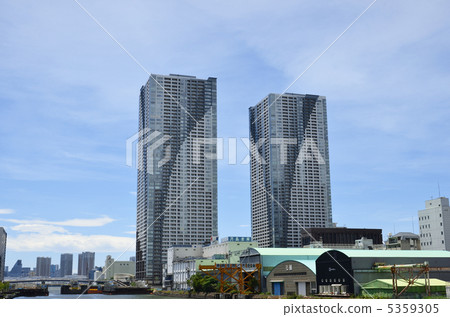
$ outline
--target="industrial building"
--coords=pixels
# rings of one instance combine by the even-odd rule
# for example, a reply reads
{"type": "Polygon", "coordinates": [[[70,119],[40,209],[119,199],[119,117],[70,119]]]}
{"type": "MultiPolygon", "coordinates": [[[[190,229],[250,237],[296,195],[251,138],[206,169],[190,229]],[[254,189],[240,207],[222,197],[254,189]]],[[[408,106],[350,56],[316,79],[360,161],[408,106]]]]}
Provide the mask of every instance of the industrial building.
{"type": "Polygon", "coordinates": [[[105,265],[102,270],[102,274],[100,275],[100,279],[107,279],[105,280],[116,279],[116,275],[127,275],[134,278],[136,274],[136,263],[133,261],[116,261],[108,254],[105,261],[105,265]]]}
{"type": "MultiPolygon", "coordinates": [[[[393,279],[377,279],[370,282],[363,284],[364,289],[363,293],[378,296],[383,295],[388,298],[392,297],[393,289],[393,279]]],[[[426,283],[425,279],[419,279],[412,285],[410,285],[405,293],[404,297],[411,298],[421,298],[426,295],[426,283]]],[[[430,278],[430,290],[432,295],[446,296],[446,287],[449,283],[438,279],[430,278]]],[[[409,285],[405,280],[398,280],[398,287],[402,290],[409,285]]]]}
{"type": "Polygon", "coordinates": [[[430,277],[439,279],[450,282],[450,252],[444,251],[402,250],[329,250],[317,258],[316,263],[316,270],[317,286],[319,293],[326,292],[334,285],[340,285],[342,290],[350,294],[360,294],[362,284],[370,282],[377,279],[387,279],[392,278],[391,271],[381,271],[376,269],[376,265],[383,265],[416,264],[428,262],[430,270],[430,277]]]}
{"type": "Polygon", "coordinates": [[[373,250],[343,249],[339,250],[314,248],[249,248],[240,257],[241,264],[253,265],[262,264],[262,291],[280,295],[294,294],[305,295],[320,293],[360,294],[362,284],[378,279],[392,279],[391,271],[377,269],[377,265],[410,264],[428,263],[430,277],[450,282],[450,252],[442,251],[386,250],[373,250]]]}
{"type": "Polygon", "coordinates": [[[298,261],[315,273],[315,262],[318,257],[329,249],[309,248],[250,248],[241,254],[240,261],[241,264],[252,265],[261,264],[262,268],[262,292],[272,291],[272,286],[267,283],[267,279],[272,270],[281,263],[287,261],[298,261]]]}
{"type": "Polygon", "coordinates": [[[315,264],[311,261],[302,261],[288,260],[281,263],[274,267],[267,277],[266,282],[268,290],[275,295],[284,295],[282,294],[291,295],[301,295],[305,296],[317,293],[316,282],[316,271],[315,264]]]}

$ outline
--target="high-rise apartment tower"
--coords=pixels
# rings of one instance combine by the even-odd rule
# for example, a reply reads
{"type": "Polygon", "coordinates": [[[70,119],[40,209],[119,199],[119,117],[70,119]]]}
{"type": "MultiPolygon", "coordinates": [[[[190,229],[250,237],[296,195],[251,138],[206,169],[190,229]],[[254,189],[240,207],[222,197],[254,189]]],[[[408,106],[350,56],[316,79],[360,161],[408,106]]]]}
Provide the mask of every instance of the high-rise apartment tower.
{"type": "Polygon", "coordinates": [[[51,259],[50,257],[37,257],[36,268],[36,276],[46,277],[50,277],[50,273],[51,259]]]}
{"type": "Polygon", "coordinates": [[[151,75],[146,85],[141,88],[139,107],[139,133],[137,153],[138,162],[136,260],[136,278],[145,280],[154,285],[162,285],[162,267],[166,260],[167,249],[172,245],[187,244],[203,244],[217,234],[217,161],[214,156],[216,152],[217,122],[216,78],[200,79],[192,76],[172,75],[167,76],[151,75]]]}
{"type": "Polygon", "coordinates": [[[73,273],[73,254],[65,253],[66,254],[61,254],[60,261],[60,276],[63,277],[67,275],[72,275],[73,273]]]}
{"type": "Polygon", "coordinates": [[[78,275],[88,276],[90,271],[94,269],[95,261],[95,252],[82,252],[82,253],[78,255],[78,275]]]}
{"type": "Polygon", "coordinates": [[[250,164],[251,172],[251,192],[252,238],[257,241],[260,247],[301,247],[301,228],[330,227],[332,223],[332,219],[327,121],[326,98],[322,96],[285,93],[286,94],[270,94],[257,104],[249,109],[251,154],[250,164]]]}

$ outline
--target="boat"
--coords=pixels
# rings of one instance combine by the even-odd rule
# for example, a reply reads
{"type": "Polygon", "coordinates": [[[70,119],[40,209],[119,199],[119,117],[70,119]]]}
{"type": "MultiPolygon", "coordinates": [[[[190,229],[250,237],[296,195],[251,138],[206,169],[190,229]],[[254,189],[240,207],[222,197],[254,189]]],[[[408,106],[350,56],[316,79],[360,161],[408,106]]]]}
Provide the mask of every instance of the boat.
{"type": "Polygon", "coordinates": [[[98,285],[93,285],[87,290],[87,294],[102,294],[103,292],[102,287],[98,285]]]}
{"type": "Polygon", "coordinates": [[[70,284],[64,285],[61,286],[61,294],[85,294],[87,289],[88,285],[81,285],[76,281],[72,280],[71,282],[70,280],[70,284]]]}

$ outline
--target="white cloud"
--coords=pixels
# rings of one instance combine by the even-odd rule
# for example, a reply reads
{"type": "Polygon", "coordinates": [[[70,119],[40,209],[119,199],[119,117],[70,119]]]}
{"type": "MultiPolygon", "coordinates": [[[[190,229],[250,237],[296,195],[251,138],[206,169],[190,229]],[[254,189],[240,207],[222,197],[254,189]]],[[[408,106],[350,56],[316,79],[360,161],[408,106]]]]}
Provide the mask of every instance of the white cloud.
{"type": "Polygon", "coordinates": [[[36,220],[30,220],[8,219],[3,220],[7,221],[19,224],[45,225],[67,226],[78,227],[98,227],[103,226],[112,222],[115,220],[107,216],[103,216],[99,218],[85,219],[76,218],[63,221],[58,221],[36,220]]]}
{"type": "Polygon", "coordinates": [[[123,233],[134,235],[136,235],[136,231],[127,231],[123,233]]]}
{"type": "Polygon", "coordinates": [[[128,193],[132,194],[130,195],[137,196],[137,192],[132,191],[128,193]]]}
{"type": "Polygon", "coordinates": [[[13,209],[0,209],[0,214],[11,214],[15,212],[13,209]]]}
{"type": "Polygon", "coordinates": [[[28,234],[21,234],[16,237],[12,237],[8,239],[8,249],[12,251],[21,252],[42,252],[46,251],[59,252],[82,252],[86,250],[91,250],[95,252],[114,252],[133,251],[135,247],[135,239],[130,237],[125,237],[106,235],[92,235],[70,234],[58,234],[54,233],[50,234],[43,234],[32,233],[28,234]]]}
{"type": "Polygon", "coordinates": [[[39,224],[21,224],[16,226],[12,226],[11,229],[16,231],[34,233],[44,234],[59,233],[68,233],[68,231],[63,228],[63,227],[51,225],[39,224]]]}
{"type": "Polygon", "coordinates": [[[239,227],[250,227],[250,225],[248,224],[243,224],[239,225],[239,227]]]}

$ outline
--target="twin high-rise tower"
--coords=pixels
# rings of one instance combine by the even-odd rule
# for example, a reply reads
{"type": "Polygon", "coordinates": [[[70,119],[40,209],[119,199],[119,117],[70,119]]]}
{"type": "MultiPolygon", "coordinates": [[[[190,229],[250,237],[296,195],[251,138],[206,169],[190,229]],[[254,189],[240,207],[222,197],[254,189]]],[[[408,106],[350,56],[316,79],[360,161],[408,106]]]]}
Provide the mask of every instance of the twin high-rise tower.
{"type": "MultiPolygon", "coordinates": [[[[137,279],[144,279],[155,285],[162,284],[162,270],[168,247],[175,245],[187,245],[208,243],[212,236],[217,236],[217,163],[216,156],[217,120],[217,94],[215,78],[201,79],[192,76],[172,75],[151,75],[146,85],[141,88],[139,107],[139,133],[137,145],[138,186],[137,191],[136,274],[137,279]]],[[[254,107],[250,108],[252,223],[252,236],[262,247],[299,247],[301,242],[300,231],[301,227],[326,227],[331,225],[331,209],[326,110],[325,98],[320,96],[288,94],[280,95],[271,94],[254,107]]]]}
{"type": "Polygon", "coordinates": [[[171,75],[167,76],[151,75],[146,85],[141,88],[139,116],[137,209],[136,275],[137,279],[145,279],[154,284],[161,284],[163,262],[166,258],[167,248],[174,245],[204,244],[217,234],[217,161],[210,158],[216,153],[217,121],[216,78],[209,78],[205,80],[191,76],[171,75]]]}
{"type": "Polygon", "coordinates": [[[332,222],[331,211],[330,176],[327,123],[326,98],[322,96],[286,93],[282,95],[276,94],[270,94],[249,110],[251,154],[251,185],[252,237],[257,240],[260,247],[301,247],[301,237],[300,232],[302,228],[319,227],[330,227],[332,222]]]}

